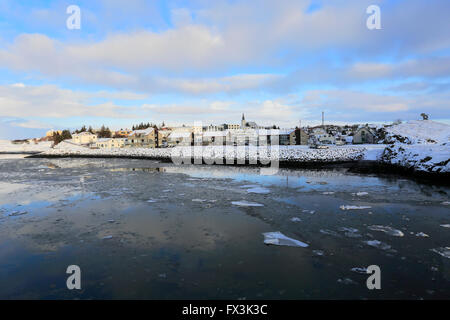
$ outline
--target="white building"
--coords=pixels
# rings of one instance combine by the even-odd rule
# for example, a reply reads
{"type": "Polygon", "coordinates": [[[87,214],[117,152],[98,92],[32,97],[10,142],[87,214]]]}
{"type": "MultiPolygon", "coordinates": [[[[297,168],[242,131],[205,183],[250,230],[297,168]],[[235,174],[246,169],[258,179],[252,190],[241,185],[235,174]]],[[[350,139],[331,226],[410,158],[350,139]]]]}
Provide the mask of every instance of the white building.
{"type": "Polygon", "coordinates": [[[87,145],[96,143],[97,141],[97,135],[93,134],[89,132],[80,132],[82,133],[74,134],[72,136],[72,141],[77,144],[83,145],[87,145]]]}

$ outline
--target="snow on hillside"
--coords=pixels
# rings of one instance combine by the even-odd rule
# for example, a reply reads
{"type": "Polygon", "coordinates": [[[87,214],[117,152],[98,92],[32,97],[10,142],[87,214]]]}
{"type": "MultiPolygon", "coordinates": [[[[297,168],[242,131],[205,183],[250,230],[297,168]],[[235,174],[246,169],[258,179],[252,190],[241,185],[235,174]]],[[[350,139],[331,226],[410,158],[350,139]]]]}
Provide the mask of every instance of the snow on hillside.
{"type": "Polygon", "coordinates": [[[395,144],[386,148],[381,159],[385,162],[396,165],[399,165],[403,167],[413,169],[417,171],[436,172],[450,172],[450,145],[423,144],[407,145],[395,144]]]}
{"type": "Polygon", "coordinates": [[[417,120],[415,121],[410,121],[389,127],[386,128],[386,137],[389,142],[399,142],[411,144],[430,143],[444,143],[450,141],[450,125],[429,120],[417,120]]]}
{"type": "Polygon", "coordinates": [[[383,162],[413,169],[417,171],[438,172],[450,172],[450,126],[442,123],[428,120],[412,121],[386,128],[387,133],[386,137],[392,144],[386,147],[381,158],[383,162]]]}

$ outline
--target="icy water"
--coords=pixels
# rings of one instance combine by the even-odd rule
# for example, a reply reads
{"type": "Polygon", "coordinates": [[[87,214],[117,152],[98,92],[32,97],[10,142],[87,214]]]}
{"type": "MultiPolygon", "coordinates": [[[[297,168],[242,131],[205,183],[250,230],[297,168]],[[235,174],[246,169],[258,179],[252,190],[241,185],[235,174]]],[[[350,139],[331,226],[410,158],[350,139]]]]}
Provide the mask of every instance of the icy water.
{"type": "Polygon", "coordinates": [[[106,159],[26,159],[3,157],[0,161],[0,299],[316,299],[450,299],[450,227],[449,188],[422,184],[402,178],[350,174],[344,170],[295,170],[281,169],[276,175],[268,176],[261,175],[258,168],[214,166],[179,166],[147,160],[106,159]],[[265,245],[263,233],[276,231],[305,243],[309,247],[288,247],[265,245]],[[366,284],[368,275],[351,270],[377,264],[381,269],[381,290],[368,290],[366,284]],[[66,286],[66,267],[77,264],[81,269],[81,290],[68,290],[66,286]]]}

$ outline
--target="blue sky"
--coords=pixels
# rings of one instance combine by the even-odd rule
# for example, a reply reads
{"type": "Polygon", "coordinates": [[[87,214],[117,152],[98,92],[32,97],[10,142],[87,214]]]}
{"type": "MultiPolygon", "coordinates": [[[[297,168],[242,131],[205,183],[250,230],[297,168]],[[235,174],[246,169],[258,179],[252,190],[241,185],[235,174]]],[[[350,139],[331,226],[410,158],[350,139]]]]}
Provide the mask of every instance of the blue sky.
{"type": "Polygon", "coordinates": [[[431,119],[450,123],[450,2],[446,0],[330,0],[176,1],[114,0],[50,1],[2,0],[0,4],[0,139],[22,138],[40,135],[50,128],[76,128],[84,124],[96,127],[105,124],[114,129],[125,128],[141,121],[177,125],[201,121],[205,124],[238,123],[243,111],[247,119],[266,125],[276,124],[283,127],[318,124],[323,110],[329,123],[367,123],[417,119],[422,112],[428,113],[431,119]],[[373,3],[381,8],[381,30],[368,30],[366,8],[373,3]],[[74,3],[81,9],[81,30],[68,30],[66,8],[74,3]]]}

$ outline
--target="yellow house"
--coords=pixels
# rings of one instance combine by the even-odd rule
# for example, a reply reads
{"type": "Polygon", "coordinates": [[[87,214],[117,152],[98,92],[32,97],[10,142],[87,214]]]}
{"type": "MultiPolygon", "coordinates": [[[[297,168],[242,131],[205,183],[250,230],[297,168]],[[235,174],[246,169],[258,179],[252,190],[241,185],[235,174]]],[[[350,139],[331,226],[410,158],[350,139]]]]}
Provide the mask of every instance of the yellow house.
{"type": "Polygon", "coordinates": [[[144,130],[136,130],[131,132],[128,136],[126,140],[126,146],[131,147],[151,148],[155,148],[157,143],[157,138],[156,133],[154,128],[148,128],[144,130]]]}
{"type": "Polygon", "coordinates": [[[97,137],[96,135],[89,132],[80,132],[82,133],[74,134],[72,136],[72,140],[74,143],[86,145],[87,144],[92,144],[97,142],[97,137]]]}
{"type": "Polygon", "coordinates": [[[62,130],[50,130],[46,132],[46,137],[51,137],[56,133],[58,133],[60,135],[62,134],[62,130]]]}
{"type": "Polygon", "coordinates": [[[125,145],[125,138],[101,138],[97,140],[96,145],[97,148],[107,149],[120,148],[124,147],[125,145]]]}

